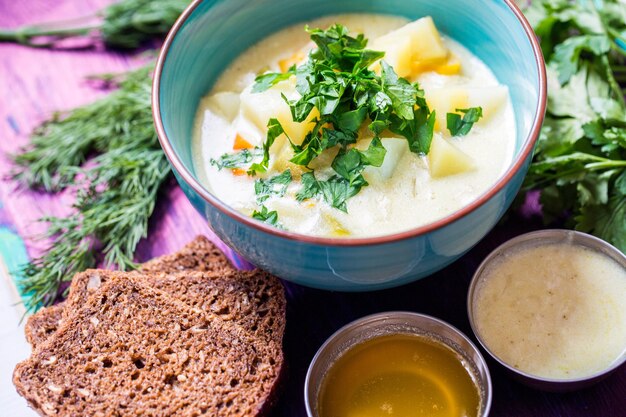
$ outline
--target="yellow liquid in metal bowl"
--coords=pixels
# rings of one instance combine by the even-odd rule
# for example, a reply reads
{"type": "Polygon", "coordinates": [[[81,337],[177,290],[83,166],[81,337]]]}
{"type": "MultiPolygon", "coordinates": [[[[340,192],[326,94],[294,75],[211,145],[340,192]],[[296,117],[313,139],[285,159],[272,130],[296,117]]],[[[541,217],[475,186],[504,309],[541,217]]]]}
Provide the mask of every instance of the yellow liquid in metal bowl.
{"type": "Polygon", "coordinates": [[[396,334],[374,338],[351,348],[334,363],[325,378],[320,391],[318,409],[320,417],[417,417],[422,416],[445,417],[473,417],[478,415],[480,404],[480,394],[470,372],[464,365],[464,361],[458,353],[442,343],[426,337],[402,334],[396,334]]]}

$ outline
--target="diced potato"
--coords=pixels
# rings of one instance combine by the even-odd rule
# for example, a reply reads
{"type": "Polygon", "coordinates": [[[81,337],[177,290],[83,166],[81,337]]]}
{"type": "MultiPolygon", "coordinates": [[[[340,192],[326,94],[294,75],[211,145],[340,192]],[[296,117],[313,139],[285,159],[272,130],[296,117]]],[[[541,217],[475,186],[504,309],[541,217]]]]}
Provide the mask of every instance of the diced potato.
{"type": "Polygon", "coordinates": [[[414,47],[414,61],[431,61],[441,59],[446,59],[448,55],[448,50],[445,46],[437,29],[432,18],[428,16],[407,25],[411,27],[411,36],[413,37],[414,47]]]}
{"type": "Polygon", "coordinates": [[[240,96],[238,93],[230,92],[220,92],[214,94],[206,99],[207,101],[207,105],[212,111],[225,117],[228,121],[232,122],[239,113],[240,105],[240,96]]]}
{"type": "Polygon", "coordinates": [[[337,155],[339,151],[339,146],[335,146],[335,147],[324,150],[321,154],[312,160],[309,165],[312,169],[317,170],[321,170],[330,166],[337,155]]]}
{"type": "Polygon", "coordinates": [[[487,122],[505,106],[508,95],[508,88],[505,86],[492,86],[483,88],[475,87],[468,88],[464,87],[454,87],[432,88],[426,90],[426,98],[429,106],[437,112],[435,130],[442,132],[447,131],[446,120],[447,113],[454,113],[458,109],[465,109],[471,107],[482,107],[483,113],[483,117],[479,120],[478,125],[487,122]]]}
{"type": "MultiPolygon", "coordinates": [[[[241,100],[242,114],[256,125],[263,132],[267,131],[267,123],[272,118],[278,119],[287,134],[295,144],[301,144],[307,133],[311,131],[314,125],[311,121],[319,117],[319,112],[314,108],[308,118],[302,123],[294,122],[288,105],[281,96],[281,93],[290,99],[294,99],[298,96],[295,90],[295,80],[292,76],[292,79],[278,83],[277,85],[261,93],[252,93],[250,88],[241,93],[241,100]]],[[[283,147],[286,138],[282,137],[276,140],[276,147],[283,147]]]]}
{"type": "Polygon", "coordinates": [[[408,141],[404,138],[381,138],[381,142],[386,151],[384,162],[380,167],[375,167],[369,166],[364,169],[364,174],[368,180],[374,181],[385,181],[391,178],[399,164],[401,159],[408,150],[408,141]]]}
{"type": "Polygon", "coordinates": [[[463,152],[447,140],[441,136],[436,134],[433,138],[430,150],[428,154],[429,169],[431,177],[435,178],[439,178],[466,172],[475,168],[472,158],[463,152]]]}
{"type": "Polygon", "coordinates": [[[351,233],[334,217],[325,213],[321,215],[323,220],[327,223],[329,230],[331,236],[336,237],[346,237],[351,235],[351,233]]]}
{"type": "Polygon", "coordinates": [[[428,89],[426,92],[426,99],[431,111],[436,111],[435,131],[445,131],[447,124],[446,120],[448,112],[454,112],[458,108],[466,109],[470,106],[469,94],[466,88],[462,87],[447,87],[443,88],[438,88],[428,89]]]}
{"type": "Polygon", "coordinates": [[[400,161],[404,155],[409,149],[409,142],[404,138],[382,138],[380,141],[382,142],[383,146],[387,152],[385,155],[385,159],[380,167],[370,167],[365,168],[366,173],[373,178],[374,178],[376,174],[381,181],[386,181],[391,177],[400,163],[400,161]]]}
{"type": "Polygon", "coordinates": [[[508,98],[508,87],[501,85],[497,86],[482,88],[474,88],[468,89],[469,93],[469,97],[470,107],[474,107],[481,106],[483,110],[483,117],[478,123],[482,123],[488,122],[494,115],[498,114],[503,107],[506,106],[506,102],[508,98]]]}
{"type": "Polygon", "coordinates": [[[438,60],[434,62],[430,61],[417,61],[413,63],[413,73],[434,72],[443,75],[456,75],[460,73],[462,68],[460,60],[454,54],[450,53],[446,59],[442,60],[438,60]]]}
{"type": "Polygon", "coordinates": [[[306,167],[299,165],[294,164],[290,161],[294,155],[293,149],[289,146],[284,146],[278,150],[276,154],[270,158],[271,166],[271,170],[275,172],[283,172],[287,169],[290,169],[293,178],[297,180],[301,178],[302,174],[309,171],[306,167]]]}
{"type": "MultiPolygon", "coordinates": [[[[374,50],[379,50],[385,52],[384,60],[393,67],[397,74],[402,77],[406,77],[414,73],[414,63],[419,62],[430,65],[443,63],[447,60],[449,52],[445,46],[438,31],[437,30],[431,17],[424,17],[374,40],[369,47],[374,50]]],[[[378,63],[373,68],[378,71],[379,67],[378,63]]]]}
{"type": "MultiPolygon", "coordinates": [[[[393,67],[395,72],[401,77],[408,77],[413,71],[412,65],[413,61],[413,43],[411,37],[393,32],[374,40],[368,47],[373,50],[386,52],[383,60],[393,67]]],[[[380,63],[375,63],[372,67],[374,71],[380,73],[380,63]]]]}

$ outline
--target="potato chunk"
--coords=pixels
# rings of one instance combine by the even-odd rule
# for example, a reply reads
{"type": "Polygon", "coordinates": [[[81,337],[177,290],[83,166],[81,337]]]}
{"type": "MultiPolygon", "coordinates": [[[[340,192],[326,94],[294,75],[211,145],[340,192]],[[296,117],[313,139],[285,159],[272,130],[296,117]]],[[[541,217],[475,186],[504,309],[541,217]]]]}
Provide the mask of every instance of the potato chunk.
{"type": "Polygon", "coordinates": [[[447,113],[454,113],[458,109],[465,109],[471,107],[482,107],[483,112],[483,116],[477,124],[486,123],[506,105],[506,101],[508,97],[508,89],[506,86],[476,87],[455,87],[431,88],[426,90],[426,98],[431,110],[436,110],[436,121],[435,130],[442,132],[447,131],[446,126],[446,117],[447,113]]]}
{"type": "Polygon", "coordinates": [[[364,174],[368,180],[374,182],[381,181],[385,181],[392,177],[402,158],[408,150],[408,141],[404,138],[381,138],[381,142],[386,151],[386,152],[383,164],[379,167],[367,166],[364,171],[364,174]]]}
{"type": "MultiPolygon", "coordinates": [[[[284,81],[277,84],[273,87],[261,93],[253,93],[250,88],[243,91],[241,95],[241,104],[243,116],[250,120],[263,132],[267,131],[267,127],[268,121],[272,118],[276,118],[282,125],[286,133],[295,144],[301,144],[307,133],[311,131],[314,126],[312,120],[319,117],[319,112],[314,108],[308,118],[302,123],[294,122],[291,113],[289,106],[284,100],[280,94],[284,94],[288,99],[295,99],[299,96],[295,89],[295,79],[293,76],[290,80],[284,81]]],[[[281,140],[276,142],[276,147],[283,147],[285,140],[284,136],[281,140]]]]}
{"type": "Polygon", "coordinates": [[[430,150],[428,154],[429,170],[432,178],[439,178],[457,174],[469,171],[475,168],[472,158],[463,152],[447,140],[439,135],[434,135],[430,150]]]}
{"type": "Polygon", "coordinates": [[[240,105],[240,97],[238,93],[230,92],[218,92],[206,98],[206,106],[215,113],[224,116],[231,123],[239,113],[240,105]]]}
{"type": "MultiPolygon", "coordinates": [[[[406,77],[413,74],[417,63],[419,63],[418,67],[444,63],[448,60],[449,51],[445,46],[437,29],[431,17],[423,17],[372,41],[370,49],[377,50],[385,52],[384,60],[391,65],[399,76],[406,77]]],[[[375,64],[373,68],[379,71],[379,64],[375,64]]]]}

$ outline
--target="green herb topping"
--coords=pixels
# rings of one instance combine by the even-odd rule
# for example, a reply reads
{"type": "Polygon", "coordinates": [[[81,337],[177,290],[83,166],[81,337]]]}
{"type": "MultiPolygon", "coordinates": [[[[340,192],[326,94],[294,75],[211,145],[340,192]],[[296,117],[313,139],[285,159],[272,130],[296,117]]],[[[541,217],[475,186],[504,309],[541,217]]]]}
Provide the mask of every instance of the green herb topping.
{"type": "Polygon", "coordinates": [[[464,113],[462,115],[455,113],[447,113],[447,128],[450,132],[452,136],[464,136],[468,134],[474,125],[482,116],[482,107],[473,107],[468,109],[456,109],[456,112],[464,113]]]}
{"type": "Polygon", "coordinates": [[[255,182],[255,193],[257,197],[257,202],[261,203],[267,200],[272,195],[283,196],[292,180],[291,171],[287,170],[280,174],[268,179],[257,179],[255,182]]]}
{"type": "Polygon", "coordinates": [[[258,148],[253,148],[252,150],[244,149],[239,152],[227,154],[223,154],[218,160],[212,159],[210,160],[210,164],[216,166],[220,170],[224,168],[231,169],[242,168],[246,166],[255,159],[261,155],[261,150],[258,148]]]}
{"type": "Polygon", "coordinates": [[[281,228],[280,224],[278,221],[278,213],[275,211],[269,211],[266,206],[262,205],[260,211],[254,211],[251,217],[255,219],[276,227],[281,228]]]}
{"type": "MultiPolygon", "coordinates": [[[[299,200],[320,196],[330,205],[343,211],[347,211],[346,201],[368,184],[361,172],[368,166],[381,167],[386,153],[379,136],[387,129],[406,138],[412,151],[421,154],[428,153],[433,135],[435,115],[427,106],[423,92],[418,85],[398,76],[386,62],[380,61],[380,76],[369,67],[382,58],[385,53],[366,49],[367,41],[362,34],[355,37],[350,36],[346,27],[335,25],[326,30],[306,28],[317,47],[310,53],[307,61],[298,67],[293,66],[285,73],[269,73],[257,76],[252,92],[262,92],[295,75],[296,85],[300,98],[294,101],[282,96],[290,108],[293,121],[302,123],[308,118],[315,107],[320,115],[315,119],[313,128],[305,137],[301,144],[296,144],[288,137],[279,121],[273,118],[268,121],[268,133],[263,145],[263,160],[250,166],[248,173],[252,175],[267,172],[270,156],[270,149],[278,136],[285,134],[294,153],[291,163],[309,168],[310,163],[327,149],[338,147],[339,151],[330,165],[336,174],[325,180],[317,180],[313,172],[306,172],[302,177],[302,189],[297,196],[299,200]],[[366,151],[354,148],[364,123],[375,136],[366,151]]],[[[267,180],[257,180],[255,185],[259,203],[269,198],[267,180]]]]}

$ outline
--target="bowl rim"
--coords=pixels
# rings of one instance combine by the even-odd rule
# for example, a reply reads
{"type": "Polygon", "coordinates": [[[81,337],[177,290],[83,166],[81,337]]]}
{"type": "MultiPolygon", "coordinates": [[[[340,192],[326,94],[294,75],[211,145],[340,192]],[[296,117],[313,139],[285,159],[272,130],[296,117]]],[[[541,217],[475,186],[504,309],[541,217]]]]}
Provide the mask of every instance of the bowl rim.
{"type": "MultiPolygon", "coordinates": [[[[311,378],[317,364],[327,352],[334,342],[345,333],[364,324],[375,322],[384,322],[389,319],[396,319],[415,320],[433,323],[449,330],[458,337],[466,342],[470,347],[478,359],[478,363],[473,363],[479,372],[481,367],[484,372],[485,380],[482,387],[484,390],[484,408],[481,416],[488,416],[491,409],[493,398],[493,384],[490,371],[486,361],[480,350],[472,340],[455,326],[437,317],[427,314],[410,311],[400,310],[393,310],[375,313],[358,318],[344,325],[330,335],[318,349],[315,354],[310,363],[305,377],[304,392],[305,409],[309,417],[315,416],[312,410],[312,405],[309,398],[309,392],[311,389],[311,378]]],[[[438,342],[445,345],[449,348],[455,350],[459,355],[470,354],[470,352],[460,352],[448,343],[438,339],[438,342]]],[[[355,346],[355,343],[344,347],[337,359],[342,355],[355,346]]],[[[481,387],[480,381],[474,381],[477,386],[481,387]]],[[[376,336],[362,340],[364,341],[376,338],[376,336]]],[[[419,328],[420,324],[415,326],[419,328]]],[[[419,335],[425,337],[429,336],[419,335]]]]}
{"type": "Polygon", "coordinates": [[[558,244],[557,242],[571,243],[605,255],[612,259],[626,269],[626,255],[609,243],[595,236],[575,230],[559,229],[543,229],[522,234],[506,241],[490,252],[477,268],[470,282],[468,290],[466,303],[467,307],[467,314],[472,332],[483,349],[497,362],[509,371],[530,381],[535,381],[552,385],[574,385],[589,381],[593,381],[614,371],[626,363],[626,350],[622,351],[621,355],[606,368],[588,375],[569,379],[545,377],[529,373],[514,367],[501,358],[492,351],[477,328],[474,315],[474,300],[478,283],[486,268],[499,256],[503,253],[509,252],[532,241],[538,242],[538,244],[558,244]]]}
{"type": "Polygon", "coordinates": [[[194,0],[179,17],[169,32],[160,51],[155,68],[152,86],[152,114],[159,142],[174,170],[203,200],[211,205],[223,214],[244,225],[276,237],[305,243],[329,246],[355,247],[373,245],[387,244],[421,236],[442,228],[473,212],[485,204],[505,187],[524,165],[527,158],[531,157],[544,119],[547,102],[547,80],[545,62],[538,40],[530,24],[513,0],[503,0],[520,23],[531,45],[538,70],[539,97],[531,128],[516,159],[490,188],[469,204],[445,217],[430,223],[404,231],[386,235],[357,238],[336,238],[311,236],[279,229],[247,216],[230,207],[211,193],[197,181],[175,152],[165,131],[161,116],[160,99],[160,88],[162,72],[171,46],[179,31],[194,11],[204,0],[194,0]]]}

